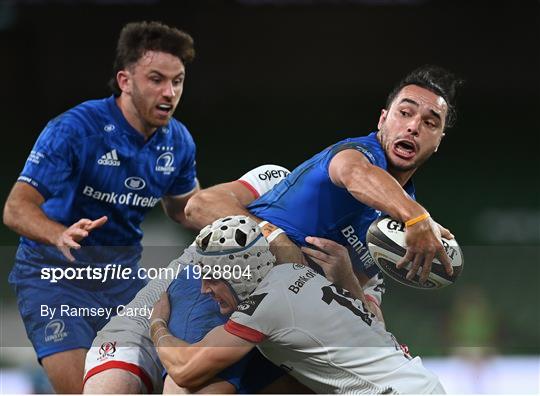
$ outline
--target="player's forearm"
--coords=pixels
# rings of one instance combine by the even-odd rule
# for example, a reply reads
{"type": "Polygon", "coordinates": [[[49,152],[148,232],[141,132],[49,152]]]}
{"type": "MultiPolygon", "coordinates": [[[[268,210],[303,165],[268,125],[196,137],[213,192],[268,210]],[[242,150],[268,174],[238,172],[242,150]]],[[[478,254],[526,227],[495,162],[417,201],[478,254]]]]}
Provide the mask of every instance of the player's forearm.
{"type": "Polygon", "coordinates": [[[164,211],[169,218],[178,223],[182,224],[185,228],[191,229],[198,232],[201,228],[194,224],[186,217],[185,212],[186,205],[193,196],[195,196],[200,189],[198,182],[196,186],[191,192],[178,196],[164,196],[161,201],[162,206],[164,211]]]}
{"type": "Polygon", "coordinates": [[[168,206],[162,201],[162,206],[166,215],[171,219],[176,222],[180,224],[186,228],[195,231],[200,231],[201,227],[197,224],[192,223],[186,216],[183,208],[180,210],[174,210],[169,206],[168,206]]]}
{"type": "Polygon", "coordinates": [[[382,312],[376,299],[369,295],[365,293],[363,288],[361,285],[361,280],[366,276],[359,272],[355,271],[352,275],[346,278],[339,282],[333,282],[343,288],[349,291],[352,297],[361,301],[367,309],[377,317],[380,322],[384,325],[384,318],[382,312]]]}
{"type": "Polygon", "coordinates": [[[349,192],[358,200],[368,206],[389,214],[391,217],[404,222],[420,215],[426,212],[424,208],[410,197],[390,174],[380,168],[369,164],[360,167],[356,167],[343,177],[343,183],[349,192]]]}
{"type": "Polygon", "coordinates": [[[195,388],[204,384],[214,376],[218,372],[207,366],[206,361],[198,356],[202,354],[202,348],[192,347],[180,340],[171,336],[162,341],[157,349],[159,357],[163,365],[175,383],[184,388],[195,388]]]}
{"type": "Polygon", "coordinates": [[[43,211],[40,206],[33,202],[30,202],[23,199],[17,199],[10,196],[6,202],[3,214],[3,220],[5,225],[17,233],[30,239],[39,242],[54,245],[62,233],[66,230],[65,226],[48,218],[43,211]]]}
{"type": "Polygon", "coordinates": [[[239,201],[235,194],[225,189],[214,188],[212,191],[205,190],[201,191],[191,198],[187,204],[185,210],[185,214],[188,221],[198,227],[202,228],[220,218],[233,215],[243,215],[248,216],[259,222],[260,220],[249,213],[243,203],[239,201]]]}
{"type": "Polygon", "coordinates": [[[352,296],[353,297],[360,300],[365,303],[366,301],[363,289],[357,277],[351,272],[351,276],[348,277],[337,283],[336,284],[341,287],[349,291],[352,296]]]}
{"type": "Polygon", "coordinates": [[[173,336],[165,325],[160,323],[151,324],[150,331],[152,340],[155,346],[161,362],[168,372],[176,365],[181,365],[189,361],[192,348],[186,348],[191,345],[184,341],[173,336]]]}
{"type": "Polygon", "coordinates": [[[157,351],[159,357],[168,374],[174,381],[178,385],[185,388],[195,388],[204,384],[214,376],[218,371],[208,365],[208,360],[204,356],[204,348],[193,346],[186,342],[173,336],[165,325],[159,322],[151,325],[151,336],[157,351]]]}

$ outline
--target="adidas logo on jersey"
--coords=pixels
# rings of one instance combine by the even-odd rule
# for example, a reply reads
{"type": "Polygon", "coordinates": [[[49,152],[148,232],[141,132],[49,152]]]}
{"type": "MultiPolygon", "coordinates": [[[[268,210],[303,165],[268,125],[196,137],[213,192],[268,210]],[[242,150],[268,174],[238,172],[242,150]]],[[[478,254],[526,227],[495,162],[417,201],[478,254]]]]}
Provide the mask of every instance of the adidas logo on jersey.
{"type": "Polygon", "coordinates": [[[116,149],[114,149],[109,152],[108,152],[99,158],[97,162],[99,165],[112,166],[120,166],[120,162],[118,158],[116,149]]]}

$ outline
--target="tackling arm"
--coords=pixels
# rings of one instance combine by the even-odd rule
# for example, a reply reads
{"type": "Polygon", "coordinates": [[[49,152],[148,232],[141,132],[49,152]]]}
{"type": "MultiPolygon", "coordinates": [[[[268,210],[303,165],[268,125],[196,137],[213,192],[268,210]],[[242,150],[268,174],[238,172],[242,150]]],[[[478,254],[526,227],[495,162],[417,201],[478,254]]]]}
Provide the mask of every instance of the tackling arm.
{"type": "MultiPolygon", "coordinates": [[[[186,206],[185,210],[186,218],[197,227],[202,228],[207,225],[220,218],[232,215],[242,215],[249,216],[259,223],[261,219],[251,214],[246,208],[255,198],[252,191],[242,183],[238,181],[234,181],[221,184],[202,190],[190,199],[186,206]]],[[[294,262],[305,264],[306,262],[304,257],[298,246],[293,243],[284,232],[275,238],[270,244],[270,248],[278,263],[294,262]]]]}
{"type": "Polygon", "coordinates": [[[222,326],[217,327],[210,331],[201,341],[194,344],[190,344],[173,336],[162,321],[153,323],[151,330],[152,338],[156,346],[159,357],[168,374],[179,386],[192,389],[205,384],[213,378],[222,370],[238,361],[248,353],[256,345],[226,331],[222,326]]]}
{"type": "Polygon", "coordinates": [[[237,181],[223,183],[203,190],[194,195],[187,203],[184,210],[186,219],[197,228],[201,229],[219,218],[231,215],[243,215],[250,216],[259,223],[260,220],[249,213],[246,208],[254,199],[253,193],[241,183],[237,181]]]}

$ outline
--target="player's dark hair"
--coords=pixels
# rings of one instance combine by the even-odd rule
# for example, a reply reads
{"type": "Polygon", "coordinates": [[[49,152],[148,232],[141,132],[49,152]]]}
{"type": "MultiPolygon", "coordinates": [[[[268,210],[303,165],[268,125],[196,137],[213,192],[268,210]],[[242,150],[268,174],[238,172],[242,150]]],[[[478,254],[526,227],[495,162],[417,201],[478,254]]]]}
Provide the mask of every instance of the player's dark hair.
{"type": "Polygon", "coordinates": [[[147,51],[155,51],[167,53],[179,58],[185,65],[193,60],[195,56],[194,44],[192,37],[188,34],[176,28],[170,27],[162,23],[153,21],[149,22],[144,21],[142,22],[134,22],[126,24],[121,30],[117,46],[115,59],[113,69],[113,76],[109,82],[109,86],[116,97],[122,94],[117,82],[116,76],[119,71],[123,70],[137,62],[147,51]]]}
{"type": "Polygon", "coordinates": [[[405,86],[412,85],[416,85],[429,90],[444,98],[448,106],[445,127],[450,127],[454,125],[457,118],[456,103],[456,92],[459,87],[463,85],[464,81],[442,67],[431,65],[426,65],[418,68],[410,73],[397,84],[387,97],[386,108],[389,109],[394,99],[405,86]]]}

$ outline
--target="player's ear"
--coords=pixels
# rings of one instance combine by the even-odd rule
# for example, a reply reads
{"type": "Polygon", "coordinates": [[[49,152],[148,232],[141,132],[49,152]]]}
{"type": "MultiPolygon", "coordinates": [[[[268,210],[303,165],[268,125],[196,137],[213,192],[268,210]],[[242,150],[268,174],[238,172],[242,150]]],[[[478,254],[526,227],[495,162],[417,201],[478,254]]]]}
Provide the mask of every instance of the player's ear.
{"type": "Polygon", "coordinates": [[[438,147],[439,147],[443,138],[446,134],[444,133],[442,133],[438,143],[434,150],[434,152],[437,152],[438,151],[438,147]]]}
{"type": "Polygon", "coordinates": [[[121,70],[117,73],[116,77],[118,85],[122,92],[131,93],[131,76],[128,70],[121,70]]]}
{"type": "Polygon", "coordinates": [[[386,109],[382,109],[378,124],[378,129],[380,129],[386,119],[388,112],[386,109]]]}

